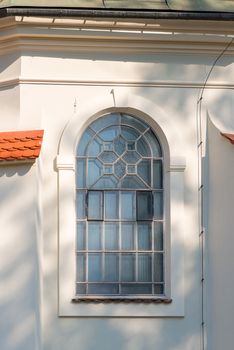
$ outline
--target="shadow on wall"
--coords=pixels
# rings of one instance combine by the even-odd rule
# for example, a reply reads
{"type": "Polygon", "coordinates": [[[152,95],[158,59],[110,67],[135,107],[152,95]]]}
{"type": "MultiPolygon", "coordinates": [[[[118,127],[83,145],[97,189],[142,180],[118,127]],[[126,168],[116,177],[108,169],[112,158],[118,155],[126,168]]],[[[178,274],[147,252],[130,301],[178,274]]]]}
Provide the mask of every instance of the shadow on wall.
{"type": "Polygon", "coordinates": [[[39,328],[38,315],[37,311],[39,306],[38,289],[38,261],[35,213],[36,184],[33,176],[34,172],[31,165],[1,165],[0,170],[0,221],[1,225],[0,234],[0,255],[1,259],[0,278],[1,283],[0,294],[0,346],[2,350],[21,350],[36,349],[36,339],[39,328]]]}

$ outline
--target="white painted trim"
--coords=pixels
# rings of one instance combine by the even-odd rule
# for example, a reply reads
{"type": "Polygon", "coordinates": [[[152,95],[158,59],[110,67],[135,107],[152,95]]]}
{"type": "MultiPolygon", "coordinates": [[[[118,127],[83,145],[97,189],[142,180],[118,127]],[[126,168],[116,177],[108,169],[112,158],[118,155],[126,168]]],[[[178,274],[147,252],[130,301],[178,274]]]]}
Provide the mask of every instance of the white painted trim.
{"type": "Polygon", "coordinates": [[[59,194],[59,316],[100,317],[180,317],[184,316],[184,266],[183,255],[184,189],[183,171],[185,167],[185,159],[183,155],[185,148],[179,136],[180,134],[169,115],[168,116],[153,103],[146,99],[136,95],[128,95],[116,89],[114,102],[111,94],[97,97],[90,105],[86,105],[85,101],[79,106],[77,114],[72,117],[64,130],[59,147],[57,162],[59,194]],[[172,298],[172,304],[134,304],[130,303],[110,304],[103,303],[97,304],[71,303],[72,299],[75,295],[75,238],[76,234],[75,215],[75,174],[74,169],[75,151],[78,140],[89,123],[101,115],[117,110],[121,112],[131,113],[145,120],[156,132],[162,144],[165,161],[165,190],[166,240],[166,257],[165,261],[166,267],[166,296],[172,298]],[[171,154],[171,163],[169,164],[171,154]]]}
{"type": "MultiPolygon", "coordinates": [[[[189,81],[167,80],[162,81],[146,80],[91,80],[67,79],[45,78],[31,77],[29,78],[20,76],[20,77],[5,79],[0,80],[0,87],[5,87],[17,85],[66,85],[89,86],[96,86],[125,87],[145,87],[180,88],[194,88],[201,89],[204,85],[204,81],[189,81]]],[[[206,89],[234,89],[234,83],[232,82],[209,81],[206,85],[206,89]]]]}

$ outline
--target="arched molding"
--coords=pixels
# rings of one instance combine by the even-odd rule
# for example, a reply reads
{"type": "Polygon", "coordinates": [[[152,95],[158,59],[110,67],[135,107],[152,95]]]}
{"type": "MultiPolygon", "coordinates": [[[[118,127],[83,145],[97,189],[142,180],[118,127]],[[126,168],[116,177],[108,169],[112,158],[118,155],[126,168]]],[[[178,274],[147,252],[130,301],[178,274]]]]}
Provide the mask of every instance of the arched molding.
{"type": "Polygon", "coordinates": [[[185,147],[178,128],[173,119],[154,103],[148,99],[134,94],[127,94],[117,89],[111,94],[99,96],[96,99],[89,102],[85,101],[78,104],[77,111],[68,122],[62,134],[58,149],[58,153],[57,166],[72,166],[72,161],[71,156],[75,155],[76,146],[82,134],[88,125],[94,120],[104,114],[114,112],[116,111],[131,114],[144,120],[157,134],[162,145],[163,150],[167,159],[171,159],[174,169],[178,166],[174,163],[178,163],[179,167],[184,167],[183,154],[185,147]]]}

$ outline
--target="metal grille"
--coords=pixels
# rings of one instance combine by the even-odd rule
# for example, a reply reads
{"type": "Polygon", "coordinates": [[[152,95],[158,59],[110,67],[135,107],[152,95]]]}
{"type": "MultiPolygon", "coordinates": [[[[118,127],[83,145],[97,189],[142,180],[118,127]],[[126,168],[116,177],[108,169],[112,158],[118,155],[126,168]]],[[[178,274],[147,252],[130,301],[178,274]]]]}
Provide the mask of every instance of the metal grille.
{"type": "Polygon", "coordinates": [[[76,292],[78,296],[83,297],[133,298],[139,296],[143,297],[162,296],[164,292],[164,227],[163,198],[164,194],[163,185],[163,159],[161,147],[155,135],[146,123],[132,116],[118,113],[113,113],[102,117],[93,122],[85,131],[77,147],[77,165],[76,178],[77,194],[76,198],[77,220],[77,247],[76,251],[77,261],[76,292]]]}

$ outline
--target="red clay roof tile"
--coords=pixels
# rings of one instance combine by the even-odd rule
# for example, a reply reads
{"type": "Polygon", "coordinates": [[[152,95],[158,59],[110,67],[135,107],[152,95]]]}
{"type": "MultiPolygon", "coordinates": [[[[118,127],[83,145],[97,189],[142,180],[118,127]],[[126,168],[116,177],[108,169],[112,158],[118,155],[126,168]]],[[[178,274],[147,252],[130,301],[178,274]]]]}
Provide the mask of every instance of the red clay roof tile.
{"type": "Polygon", "coordinates": [[[226,133],[221,133],[221,135],[228,139],[233,145],[234,143],[234,134],[226,133]]]}
{"type": "Polygon", "coordinates": [[[24,131],[4,132],[0,132],[0,163],[4,161],[17,161],[33,160],[38,157],[40,153],[44,130],[33,130],[31,131],[24,131]]]}

